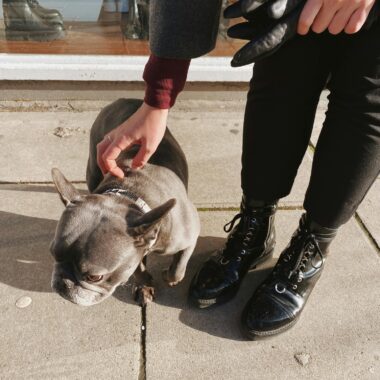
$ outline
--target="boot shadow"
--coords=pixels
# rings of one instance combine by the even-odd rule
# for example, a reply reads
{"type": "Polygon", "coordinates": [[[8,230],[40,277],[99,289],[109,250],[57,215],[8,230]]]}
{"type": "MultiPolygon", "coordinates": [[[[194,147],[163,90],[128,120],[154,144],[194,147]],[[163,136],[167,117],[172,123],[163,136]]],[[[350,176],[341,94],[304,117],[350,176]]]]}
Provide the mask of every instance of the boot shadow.
{"type": "MultiPolygon", "coordinates": [[[[148,270],[152,274],[154,281],[156,293],[155,303],[164,307],[180,309],[179,317],[179,321],[185,325],[201,332],[226,339],[239,341],[244,340],[239,330],[240,316],[245,305],[250,298],[257,287],[269,274],[276,260],[267,263],[258,269],[248,273],[243,281],[240,289],[237,295],[234,299],[223,305],[215,306],[205,309],[199,309],[188,300],[188,290],[193,277],[200,267],[215,250],[223,246],[226,239],[222,238],[209,236],[199,237],[195,251],[189,262],[185,278],[180,284],[172,288],[168,287],[162,279],[161,271],[165,269],[171,264],[171,257],[150,257],[148,263],[148,270]]],[[[120,286],[114,294],[115,297],[124,302],[130,303],[134,303],[131,291],[131,287],[127,290],[120,286]]],[[[154,313],[154,309],[148,305],[147,309],[147,313],[154,313]]]]}

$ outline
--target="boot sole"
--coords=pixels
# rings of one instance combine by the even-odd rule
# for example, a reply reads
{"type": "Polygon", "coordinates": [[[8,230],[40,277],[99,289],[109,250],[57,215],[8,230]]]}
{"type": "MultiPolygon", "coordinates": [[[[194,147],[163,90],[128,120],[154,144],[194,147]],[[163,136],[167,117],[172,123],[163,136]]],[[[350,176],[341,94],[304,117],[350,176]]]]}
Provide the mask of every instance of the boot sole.
{"type": "Polygon", "coordinates": [[[16,41],[49,41],[61,39],[65,38],[66,34],[64,30],[58,31],[25,31],[11,30],[7,29],[9,30],[5,30],[5,36],[7,40],[16,41]]]}
{"type": "Polygon", "coordinates": [[[252,341],[268,339],[272,337],[282,333],[288,330],[294,326],[297,322],[299,318],[298,316],[297,318],[292,321],[286,325],[281,327],[277,329],[265,331],[261,331],[249,330],[244,324],[242,320],[240,324],[240,329],[242,336],[246,337],[248,340],[252,340],[252,341]]]}
{"type": "MultiPolygon", "coordinates": [[[[189,299],[193,305],[200,309],[203,309],[218,305],[221,305],[233,299],[236,295],[239,289],[240,285],[235,292],[227,295],[214,298],[210,299],[197,299],[190,296],[189,295],[189,299]]],[[[257,267],[273,257],[274,247],[269,250],[268,253],[255,262],[253,262],[249,270],[253,270],[257,268],[257,267]]]]}

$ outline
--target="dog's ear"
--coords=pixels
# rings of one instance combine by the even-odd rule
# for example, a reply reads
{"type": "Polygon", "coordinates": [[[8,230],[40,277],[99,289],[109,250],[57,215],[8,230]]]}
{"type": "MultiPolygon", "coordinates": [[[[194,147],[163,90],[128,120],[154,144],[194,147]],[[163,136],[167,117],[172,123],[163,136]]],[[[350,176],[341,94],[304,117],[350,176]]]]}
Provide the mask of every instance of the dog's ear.
{"type": "Polygon", "coordinates": [[[128,232],[135,240],[137,246],[142,246],[148,244],[156,239],[160,224],[162,220],[176,204],[176,199],[171,199],[154,209],[136,219],[130,224],[128,226],[128,232]]]}
{"type": "Polygon", "coordinates": [[[53,168],[51,172],[53,181],[59,194],[61,199],[65,206],[67,206],[74,201],[81,198],[80,194],[76,188],[71,184],[57,168],[53,168]]]}

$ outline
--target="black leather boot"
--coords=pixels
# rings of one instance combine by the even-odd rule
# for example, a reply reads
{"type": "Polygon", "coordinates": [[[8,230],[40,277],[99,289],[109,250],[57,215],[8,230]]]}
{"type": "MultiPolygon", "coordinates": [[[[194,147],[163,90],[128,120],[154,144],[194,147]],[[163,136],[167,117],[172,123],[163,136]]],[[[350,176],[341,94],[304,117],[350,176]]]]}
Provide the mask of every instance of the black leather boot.
{"type": "Polygon", "coordinates": [[[277,206],[277,202],[264,203],[260,206],[250,204],[243,198],[241,208],[241,212],[234,217],[224,228],[226,232],[230,232],[226,243],[223,249],[217,252],[207,261],[203,265],[192,281],[189,292],[190,299],[200,308],[205,308],[215,304],[222,304],[233,298],[236,294],[244,277],[249,270],[254,268],[259,264],[271,258],[274,249],[275,241],[274,216],[277,206]],[[234,225],[237,220],[239,220],[239,222],[234,229],[234,225]]]}
{"type": "Polygon", "coordinates": [[[121,24],[121,28],[124,35],[127,39],[136,40],[136,39],[143,40],[147,40],[149,36],[149,0],[129,0],[129,12],[122,15],[121,24]]]}
{"type": "Polygon", "coordinates": [[[265,338],[282,332],[290,328],[297,322],[309,296],[321,274],[329,245],[336,235],[338,230],[323,228],[308,220],[305,213],[301,218],[299,226],[286,249],[282,253],[271,274],[257,289],[243,311],[241,323],[242,332],[250,339],[265,338]]]}
{"type": "Polygon", "coordinates": [[[58,10],[54,9],[48,9],[43,7],[39,4],[37,0],[27,0],[32,10],[39,16],[46,21],[50,23],[55,23],[63,25],[63,18],[61,14],[58,10]]]}
{"type": "Polygon", "coordinates": [[[9,40],[22,40],[47,41],[64,38],[65,34],[63,25],[61,24],[48,22],[46,18],[42,18],[35,10],[27,0],[3,0],[3,8],[6,38],[9,40]]]}

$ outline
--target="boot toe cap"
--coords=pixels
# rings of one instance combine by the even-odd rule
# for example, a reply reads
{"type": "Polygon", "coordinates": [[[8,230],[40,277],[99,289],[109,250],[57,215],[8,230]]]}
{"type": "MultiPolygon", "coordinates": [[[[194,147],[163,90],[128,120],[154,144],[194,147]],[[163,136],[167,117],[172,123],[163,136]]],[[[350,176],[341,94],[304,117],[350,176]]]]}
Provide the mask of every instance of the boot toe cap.
{"type": "Polygon", "coordinates": [[[207,304],[208,301],[216,301],[219,297],[224,295],[225,292],[231,288],[231,282],[222,269],[219,264],[212,259],[210,259],[205,263],[199,271],[194,277],[190,286],[189,295],[193,300],[200,301],[204,300],[207,304]]]}
{"type": "Polygon", "coordinates": [[[274,335],[284,330],[294,322],[294,315],[280,302],[274,298],[261,294],[258,295],[254,295],[246,307],[243,313],[241,322],[243,331],[247,333],[245,334],[251,339],[255,337],[274,335]]]}

